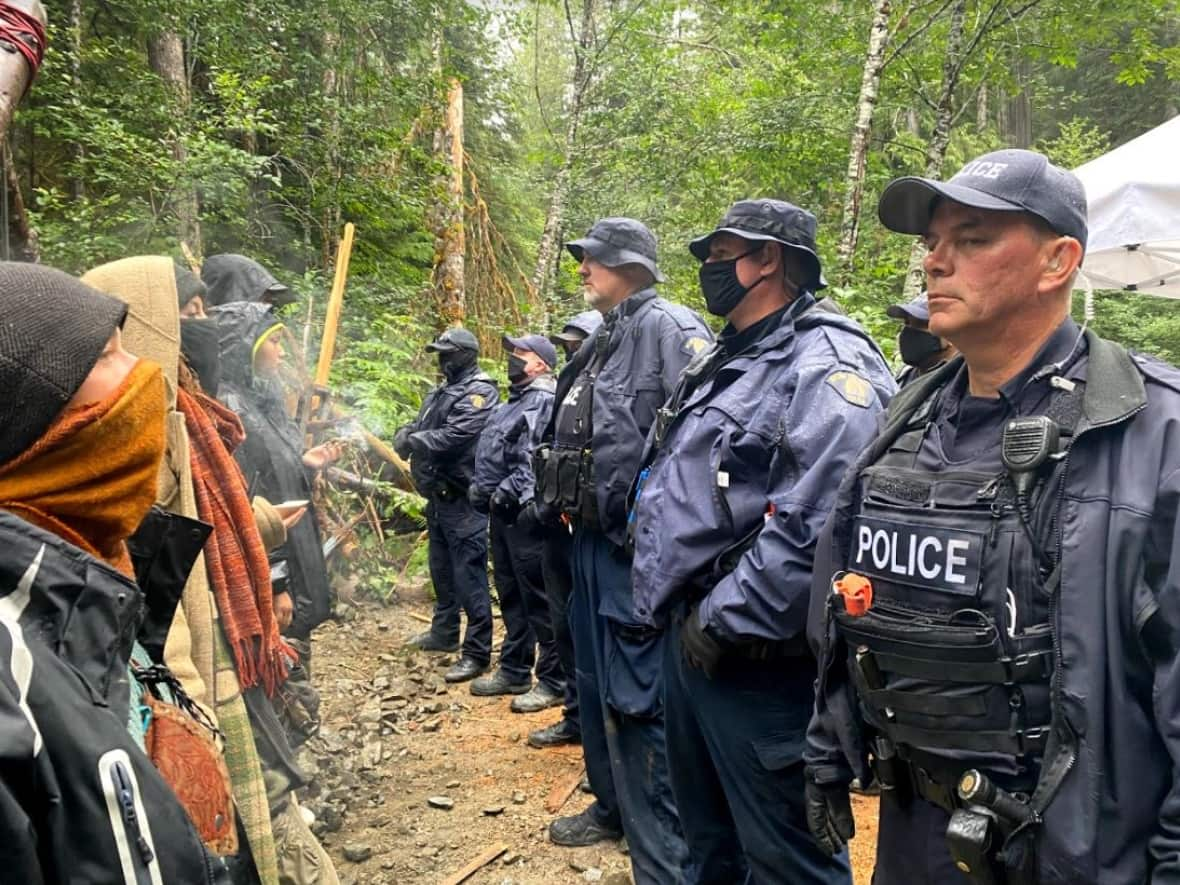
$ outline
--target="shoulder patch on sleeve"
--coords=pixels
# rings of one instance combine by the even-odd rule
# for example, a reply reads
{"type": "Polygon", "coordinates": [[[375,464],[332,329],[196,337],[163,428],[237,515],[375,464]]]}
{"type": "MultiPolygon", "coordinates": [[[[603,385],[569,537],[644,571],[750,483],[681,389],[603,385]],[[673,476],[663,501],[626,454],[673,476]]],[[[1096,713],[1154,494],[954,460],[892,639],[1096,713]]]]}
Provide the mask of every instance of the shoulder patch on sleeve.
{"type": "Polygon", "coordinates": [[[482,409],[485,405],[487,401],[486,397],[480,394],[476,393],[470,395],[470,400],[474,408],[478,409],[482,409]]]}
{"type": "Polygon", "coordinates": [[[687,338],[684,343],[683,347],[686,353],[694,355],[698,355],[709,347],[709,341],[703,337],[695,335],[687,338]]]}
{"type": "Polygon", "coordinates": [[[847,370],[839,370],[831,373],[824,381],[837,391],[841,397],[853,405],[866,409],[872,401],[874,393],[869,381],[855,372],[847,370]]]}

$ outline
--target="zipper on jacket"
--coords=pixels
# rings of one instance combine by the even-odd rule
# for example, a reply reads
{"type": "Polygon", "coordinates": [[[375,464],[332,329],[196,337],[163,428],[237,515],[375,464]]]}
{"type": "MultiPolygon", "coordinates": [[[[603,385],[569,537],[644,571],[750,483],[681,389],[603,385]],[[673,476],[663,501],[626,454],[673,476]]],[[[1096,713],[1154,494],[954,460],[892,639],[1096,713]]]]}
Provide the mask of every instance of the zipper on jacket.
{"type": "Polygon", "coordinates": [[[122,871],[124,885],[163,885],[159,864],[154,850],[150,828],[144,812],[143,802],[128,754],[123,749],[110,750],[98,760],[99,774],[122,871]]]}

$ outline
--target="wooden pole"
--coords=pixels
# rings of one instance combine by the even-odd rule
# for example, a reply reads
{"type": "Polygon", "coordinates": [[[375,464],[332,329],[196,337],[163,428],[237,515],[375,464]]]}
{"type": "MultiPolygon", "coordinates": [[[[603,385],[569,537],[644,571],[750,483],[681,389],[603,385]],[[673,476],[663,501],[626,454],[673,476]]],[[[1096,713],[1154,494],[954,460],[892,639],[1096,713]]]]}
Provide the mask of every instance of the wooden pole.
{"type": "Polygon", "coordinates": [[[457,872],[452,874],[442,881],[442,885],[460,885],[486,865],[492,862],[509,850],[507,844],[498,844],[490,847],[470,863],[457,872]]]}
{"type": "Polygon", "coordinates": [[[335,350],[335,345],[337,334],[355,229],[352,222],[345,224],[344,235],[338,251],[334,280],[326,312],[325,323],[318,362],[315,375],[315,386],[326,387],[335,350]]]}

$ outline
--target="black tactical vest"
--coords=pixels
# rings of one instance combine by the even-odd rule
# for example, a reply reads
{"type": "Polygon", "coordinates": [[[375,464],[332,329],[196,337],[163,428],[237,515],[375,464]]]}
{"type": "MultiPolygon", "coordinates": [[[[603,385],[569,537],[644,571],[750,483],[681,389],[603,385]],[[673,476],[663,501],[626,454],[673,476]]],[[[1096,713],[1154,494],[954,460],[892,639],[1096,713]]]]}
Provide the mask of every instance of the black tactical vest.
{"type": "Polygon", "coordinates": [[[1015,787],[1034,785],[1052,720],[1051,681],[1054,665],[1053,598],[1056,588],[1053,566],[1043,539],[1054,520],[1054,461],[1047,464],[1030,500],[1019,500],[1008,472],[926,471],[916,466],[938,391],[916,410],[907,427],[878,459],[861,470],[859,503],[849,526],[848,570],[872,581],[872,601],[866,613],[856,617],[833,597],[833,616],[849,650],[849,663],[866,721],[906,758],[961,760],[944,769],[947,788],[954,786],[957,770],[980,766],[1002,777],[1015,787]]]}

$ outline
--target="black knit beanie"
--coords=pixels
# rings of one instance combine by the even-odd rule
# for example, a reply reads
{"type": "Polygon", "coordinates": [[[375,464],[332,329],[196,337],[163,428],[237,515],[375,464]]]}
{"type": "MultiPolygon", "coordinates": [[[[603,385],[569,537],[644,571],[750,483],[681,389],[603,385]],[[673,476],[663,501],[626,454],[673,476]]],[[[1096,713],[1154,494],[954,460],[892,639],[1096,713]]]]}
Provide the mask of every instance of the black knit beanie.
{"type": "Polygon", "coordinates": [[[193,298],[199,296],[203,299],[207,298],[207,287],[200,277],[187,268],[178,263],[174,263],[174,270],[179,307],[183,309],[193,298]]]}
{"type": "Polygon", "coordinates": [[[121,326],[127,312],[127,305],[94,289],[63,272],[36,265],[0,261],[0,392],[0,464],[6,463],[36,442],[52,424],[93,369],[115,329],[121,326]]]}

